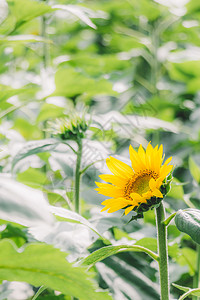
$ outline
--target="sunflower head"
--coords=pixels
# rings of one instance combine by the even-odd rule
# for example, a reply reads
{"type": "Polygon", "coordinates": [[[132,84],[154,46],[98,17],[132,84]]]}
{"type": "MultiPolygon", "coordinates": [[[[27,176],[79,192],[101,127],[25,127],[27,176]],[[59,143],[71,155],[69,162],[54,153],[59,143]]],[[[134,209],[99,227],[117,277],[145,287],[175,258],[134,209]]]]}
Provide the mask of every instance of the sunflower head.
{"type": "Polygon", "coordinates": [[[109,157],[106,161],[108,167],[113,174],[100,175],[99,177],[107,183],[96,182],[98,187],[96,190],[101,194],[110,197],[101,203],[105,206],[102,211],[108,210],[109,213],[117,211],[121,209],[125,209],[125,215],[132,211],[136,211],[136,215],[132,219],[143,217],[143,213],[148,210],[158,206],[169,190],[172,177],[170,173],[172,171],[173,165],[168,165],[172,158],[172,157],[169,158],[163,163],[164,158],[163,153],[163,146],[158,147],[158,144],[154,149],[150,143],[149,143],[145,152],[141,144],[137,153],[130,144],[129,153],[132,167],[113,157],[109,157]]]}
{"type": "Polygon", "coordinates": [[[85,137],[85,133],[90,125],[90,121],[85,120],[85,111],[81,114],[76,112],[71,112],[67,117],[63,118],[57,119],[53,122],[48,122],[49,128],[48,132],[49,131],[58,136],[62,139],[65,140],[71,139],[72,140],[76,140],[79,138],[83,138],[85,137]]]}

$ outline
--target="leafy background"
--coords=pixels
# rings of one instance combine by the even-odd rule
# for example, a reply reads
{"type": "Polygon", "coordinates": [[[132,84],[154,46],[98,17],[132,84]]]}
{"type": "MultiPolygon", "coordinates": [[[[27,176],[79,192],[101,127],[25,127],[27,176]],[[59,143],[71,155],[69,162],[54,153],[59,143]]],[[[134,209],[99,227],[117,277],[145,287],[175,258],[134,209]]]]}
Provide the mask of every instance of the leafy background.
{"type": "MultiPolygon", "coordinates": [[[[0,281],[0,299],[34,299],[62,299],[70,300],[72,296],[81,299],[151,300],[159,299],[158,270],[156,263],[145,253],[130,251],[122,252],[120,246],[138,244],[156,252],[156,233],[154,211],[145,212],[144,219],[128,223],[130,216],[124,217],[121,211],[112,214],[100,213],[102,197],[95,192],[95,181],[100,173],[107,172],[104,159],[111,154],[126,161],[128,157],[128,147],[130,143],[136,148],[142,143],[145,147],[150,140],[153,145],[163,143],[166,157],[173,156],[175,178],[170,192],[164,201],[168,214],[183,208],[199,208],[200,158],[200,122],[199,118],[200,106],[199,90],[200,82],[200,51],[199,28],[200,6],[198,1],[170,1],[134,0],[70,1],[2,0],[0,4],[0,131],[0,238],[0,281]],[[72,110],[81,112],[85,106],[92,117],[92,125],[84,140],[82,168],[97,161],[83,175],[81,187],[81,216],[73,212],[74,176],[75,155],[71,149],[48,132],[49,121],[54,122],[57,117],[68,116],[72,110]],[[90,265],[89,269],[80,262],[92,252],[108,245],[116,246],[112,256],[102,259],[108,255],[102,249],[100,262],[84,260],[90,265]]],[[[196,243],[187,235],[180,232],[172,221],[168,227],[170,272],[170,281],[179,285],[192,287],[196,268],[196,243]]],[[[171,298],[176,299],[183,293],[171,285],[171,298]]],[[[72,148],[76,146],[73,141],[68,141],[72,148]]]]}

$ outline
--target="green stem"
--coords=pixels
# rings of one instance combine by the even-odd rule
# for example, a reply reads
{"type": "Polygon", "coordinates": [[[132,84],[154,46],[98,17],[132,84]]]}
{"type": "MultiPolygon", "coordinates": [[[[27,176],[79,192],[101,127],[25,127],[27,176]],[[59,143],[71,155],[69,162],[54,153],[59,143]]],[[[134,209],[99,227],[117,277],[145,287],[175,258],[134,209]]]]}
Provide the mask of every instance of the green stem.
{"type": "MultiPolygon", "coordinates": [[[[75,210],[78,214],[79,213],[80,207],[79,203],[80,189],[80,185],[81,173],[80,169],[81,165],[82,151],[82,140],[78,138],[77,141],[78,149],[76,154],[77,154],[76,166],[75,173],[75,192],[74,196],[75,200],[75,210]]],[[[71,298],[74,300],[78,300],[79,299],[75,297],[71,298]]]]}
{"type": "MultiPolygon", "coordinates": [[[[43,54],[42,56],[44,57],[42,57],[44,69],[46,69],[48,66],[49,54],[48,56],[49,52],[48,54],[49,51],[47,43],[43,42],[45,43],[42,43],[43,50],[43,54]]],[[[46,16],[42,16],[41,31],[41,35],[43,38],[47,38],[46,25],[46,16]]],[[[46,2],[47,4],[48,0],[42,0],[40,1],[45,2],[46,2]]]]}
{"type": "Polygon", "coordinates": [[[165,211],[162,202],[161,202],[159,206],[156,210],[156,214],[157,232],[158,249],[159,259],[159,264],[160,282],[161,300],[169,300],[169,285],[168,264],[168,259],[167,238],[167,229],[163,222],[165,219],[165,211]]]}
{"type": "MultiPolygon", "coordinates": [[[[196,273],[194,277],[193,278],[193,288],[199,288],[200,286],[200,245],[197,244],[196,251],[197,249],[197,253],[196,268],[196,273]]],[[[200,297],[193,296],[192,299],[195,300],[199,300],[200,298],[200,297]]]]}
{"type": "Polygon", "coordinates": [[[78,214],[79,213],[80,207],[79,203],[80,187],[80,182],[81,174],[80,169],[81,165],[82,149],[82,141],[83,140],[79,139],[77,141],[78,146],[77,155],[76,165],[75,176],[75,210],[78,214]]]}

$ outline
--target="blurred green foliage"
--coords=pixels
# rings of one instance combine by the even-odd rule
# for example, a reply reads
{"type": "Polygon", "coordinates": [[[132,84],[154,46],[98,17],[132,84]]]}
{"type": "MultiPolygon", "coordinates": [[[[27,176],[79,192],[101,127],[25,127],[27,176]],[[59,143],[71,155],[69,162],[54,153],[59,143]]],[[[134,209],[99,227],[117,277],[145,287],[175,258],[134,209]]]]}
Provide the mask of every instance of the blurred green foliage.
{"type": "MultiPolygon", "coordinates": [[[[98,176],[105,168],[104,159],[112,154],[128,158],[127,148],[130,143],[137,148],[141,143],[145,147],[150,140],[154,146],[162,143],[167,157],[172,156],[175,167],[172,188],[165,200],[166,209],[168,214],[183,208],[200,208],[199,183],[200,179],[200,70],[200,43],[199,36],[200,6],[197,0],[168,2],[148,0],[137,1],[133,0],[92,0],[54,0],[50,1],[24,0],[3,0],[0,9],[0,168],[0,186],[5,189],[0,194],[1,239],[8,239],[13,241],[0,241],[8,249],[1,258],[5,263],[12,260],[12,254],[21,257],[13,248],[27,245],[31,251],[35,246],[31,243],[36,243],[44,252],[53,248],[45,244],[50,244],[68,253],[71,261],[80,260],[91,252],[107,245],[132,244],[142,239],[144,247],[156,249],[155,217],[152,211],[145,213],[144,219],[126,224],[131,217],[121,217],[121,213],[115,213],[111,216],[106,213],[100,213],[102,198],[94,192],[94,183],[98,176]],[[71,148],[54,138],[48,131],[48,121],[54,122],[56,118],[65,117],[72,111],[82,111],[87,106],[89,119],[92,114],[92,123],[83,142],[82,168],[92,165],[83,175],[81,187],[81,213],[85,221],[77,219],[59,212],[60,220],[51,225],[47,203],[60,206],[64,209],[73,209],[75,153],[71,150],[76,146],[73,141],[69,141],[71,148]],[[45,201],[44,207],[30,202],[29,197],[31,193],[37,197],[35,190],[41,194],[45,201]],[[5,187],[5,176],[11,177],[17,182],[9,187],[5,187]],[[102,239],[91,230],[91,226],[95,226],[102,239]],[[41,220],[42,226],[33,230],[34,225],[41,220]],[[26,190],[23,186],[29,186],[32,190],[26,190]],[[89,219],[90,227],[85,223],[89,219]]],[[[159,300],[158,271],[153,260],[144,253],[126,252],[109,257],[98,263],[87,274],[88,278],[82,278],[91,287],[87,290],[93,295],[95,289],[91,282],[91,275],[102,289],[108,289],[113,299],[159,300]]],[[[170,280],[178,285],[193,287],[192,278],[196,271],[196,245],[188,235],[179,232],[172,221],[168,227],[170,267],[170,280]]],[[[68,293],[48,279],[40,282],[48,287],[37,299],[69,299],[68,293]],[[55,293],[54,289],[59,291],[64,294],[55,293]]],[[[36,293],[39,282],[23,275],[16,277],[5,270],[8,274],[0,279],[27,281],[32,294],[36,293]]],[[[5,293],[5,299],[15,299],[8,284],[4,281],[0,288],[1,294],[5,293]]],[[[183,293],[171,285],[172,298],[177,298],[183,293]]],[[[37,261],[38,257],[34,252],[33,260],[37,261]]],[[[25,299],[31,299],[27,291],[25,299]]],[[[49,255],[45,268],[51,260],[49,255]]],[[[58,268],[53,262],[50,266],[58,268]]],[[[52,256],[52,262],[58,258],[52,256]]],[[[59,257],[58,250],[53,250],[59,257]]]]}

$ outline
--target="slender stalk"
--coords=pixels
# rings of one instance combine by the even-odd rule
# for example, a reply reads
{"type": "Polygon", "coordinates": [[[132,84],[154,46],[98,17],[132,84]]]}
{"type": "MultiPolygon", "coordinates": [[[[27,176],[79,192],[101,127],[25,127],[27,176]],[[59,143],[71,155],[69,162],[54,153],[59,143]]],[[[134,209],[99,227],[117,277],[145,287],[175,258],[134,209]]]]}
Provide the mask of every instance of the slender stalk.
{"type": "MultiPolygon", "coordinates": [[[[43,50],[42,59],[44,68],[45,70],[48,66],[49,53],[48,53],[49,51],[47,43],[43,42],[45,43],[42,43],[43,50]]],[[[42,16],[41,29],[41,35],[43,38],[47,38],[46,23],[46,16],[42,16]]],[[[48,0],[42,0],[40,1],[45,2],[46,2],[47,4],[48,0]]]]}
{"type": "Polygon", "coordinates": [[[163,222],[165,219],[165,211],[162,202],[161,202],[160,206],[156,209],[156,213],[157,233],[158,248],[159,260],[159,264],[160,282],[161,300],[169,300],[169,284],[168,263],[168,259],[167,238],[167,229],[163,222]]]}
{"type": "MultiPolygon", "coordinates": [[[[196,249],[197,250],[197,254],[196,267],[196,273],[194,277],[193,278],[193,288],[199,288],[200,286],[200,246],[198,243],[196,249]]],[[[191,298],[194,300],[199,300],[200,298],[200,297],[194,296],[191,298]]]]}
{"type": "MultiPolygon", "coordinates": [[[[77,154],[76,166],[75,173],[75,191],[74,195],[75,205],[75,210],[78,214],[80,210],[79,198],[80,194],[80,185],[81,173],[80,169],[81,165],[82,151],[82,140],[78,138],[77,141],[78,149],[76,154],[77,154]]],[[[78,300],[78,298],[74,297],[73,296],[72,300],[78,300]]]]}
{"type": "Polygon", "coordinates": [[[77,155],[76,165],[75,176],[75,210],[78,214],[79,213],[80,207],[79,203],[80,187],[80,183],[81,173],[80,169],[81,165],[82,151],[82,141],[83,140],[79,139],[77,141],[78,146],[77,155]]]}

